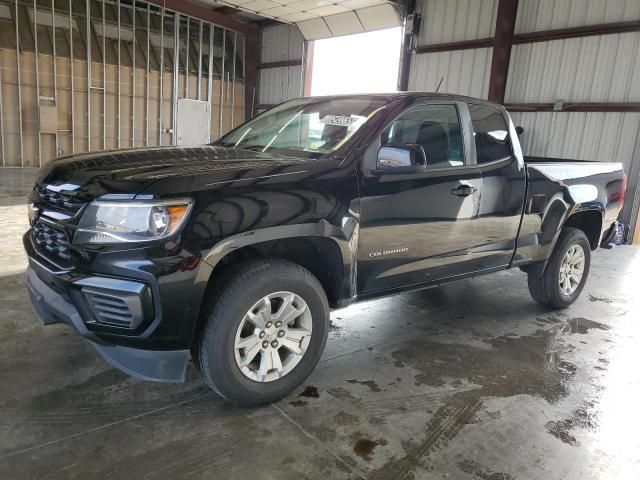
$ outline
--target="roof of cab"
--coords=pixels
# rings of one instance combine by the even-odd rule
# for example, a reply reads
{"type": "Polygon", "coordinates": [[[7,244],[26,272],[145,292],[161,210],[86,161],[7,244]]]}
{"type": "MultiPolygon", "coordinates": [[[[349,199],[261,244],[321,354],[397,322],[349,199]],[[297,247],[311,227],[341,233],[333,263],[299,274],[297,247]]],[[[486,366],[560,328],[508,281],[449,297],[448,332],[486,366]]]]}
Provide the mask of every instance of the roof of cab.
{"type": "Polygon", "coordinates": [[[318,100],[323,99],[323,100],[358,99],[380,99],[390,101],[405,99],[426,98],[430,98],[448,101],[456,101],[468,103],[472,103],[504,108],[503,105],[483,99],[446,93],[405,91],[401,92],[384,93],[362,94],[347,94],[323,96],[306,97],[302,99],[318,100]]]}

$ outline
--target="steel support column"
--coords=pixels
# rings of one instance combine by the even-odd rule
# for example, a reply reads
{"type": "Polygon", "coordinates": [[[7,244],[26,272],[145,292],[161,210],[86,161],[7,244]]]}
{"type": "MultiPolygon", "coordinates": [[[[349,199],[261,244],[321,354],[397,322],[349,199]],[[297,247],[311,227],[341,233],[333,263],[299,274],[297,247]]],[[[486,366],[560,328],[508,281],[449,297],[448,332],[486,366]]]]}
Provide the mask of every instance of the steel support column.
{"type": "Polygon", "coordinates": [[[245,44],[245,120],[249,120],[253,117],[254,105],[257,99],[256,91],[257,79],[258,54],[259,48],[258,49],[259,38],[257,33],[251,33],[246,35],[245,44]]]}
{"type": "Polygon", "coordinates": [[[518,4],[518,0],[499,0],[496,23],[489,88],[488,99],[498,103],[504,103],[511,49],[512,47],[518,4]]]}
{"type": "Polygon", "coordinates": [[[406,19],[408,15],[415,14],[415,0],[410,0],[408,3],[405,18],[401,48],[400,62],[398,76],[398,91],[407,91],[409,87],[409,80],[412,57],[412,50],[414,42],[414,32],[412,27],[411,31],[407,31],[407,23],[406,19]]]}

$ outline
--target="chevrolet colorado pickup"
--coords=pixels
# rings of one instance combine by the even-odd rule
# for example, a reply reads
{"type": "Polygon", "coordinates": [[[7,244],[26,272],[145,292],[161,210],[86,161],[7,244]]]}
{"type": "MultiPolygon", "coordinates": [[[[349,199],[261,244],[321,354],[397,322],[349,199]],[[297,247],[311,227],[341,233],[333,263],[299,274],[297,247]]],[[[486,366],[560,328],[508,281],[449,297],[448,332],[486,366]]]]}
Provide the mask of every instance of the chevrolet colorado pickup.
{"type": "Polygon", "coordinates": [[[626,179],[620,163],[524,159],[513,122],[503,107],[482,100],[441,94],[401,93],[297,99],[278,105],[232,131],[210,146],[164,147],[99,152],[56,159],[42,168],[29,200],[30,226],[23,240],[29,258],[28,291],[43,324],[66,323],[87,339],[108,362],[132,376],[155,381],[183,381],[190,357],[207,385],[231,402],[247,405],[269,402],[289,394],[304,381],[319,360],[328,337],[330,310],[355,302],[516,267],[527,273],[532,298],[554,308],[567,307],[578,298],[587,280],[592,250],[611,243],[624,199],[626,179]]]}

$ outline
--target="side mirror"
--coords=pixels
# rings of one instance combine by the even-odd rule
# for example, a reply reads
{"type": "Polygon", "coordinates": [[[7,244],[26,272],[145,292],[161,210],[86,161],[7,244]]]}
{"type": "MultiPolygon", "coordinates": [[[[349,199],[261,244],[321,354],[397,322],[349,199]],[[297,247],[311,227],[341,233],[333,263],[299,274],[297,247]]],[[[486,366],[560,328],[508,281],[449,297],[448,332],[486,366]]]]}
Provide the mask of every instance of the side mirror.
{"type": "Polygon", "coordinates": [[[518,136],[522,135],[524,132],[524,128],[521,126],[517,126],[516,125],[515,130],[518,136]]]}
{"type": "Polygon", "coordinates": [[[403,174],[424,171],[426,168],[426,156],[423,147],[418,144],[413,144],[391,145],[387,144],[382,146],[378,152],[375,173],[382,174],[403,174]]]}

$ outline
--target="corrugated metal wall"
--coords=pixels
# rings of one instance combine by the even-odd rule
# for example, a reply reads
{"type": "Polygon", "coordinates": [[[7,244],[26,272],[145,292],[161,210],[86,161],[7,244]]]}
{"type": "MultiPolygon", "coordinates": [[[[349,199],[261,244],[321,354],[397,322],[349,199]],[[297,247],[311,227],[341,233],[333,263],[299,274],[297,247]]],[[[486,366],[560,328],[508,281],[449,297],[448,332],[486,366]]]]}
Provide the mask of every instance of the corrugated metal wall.
{"type": "Polygon", "coordinates": [[[636,102],[640,100],[640,32],[588,37],[519,45],[515,45],[512,51],[506,95],[506,103],[544,102],[548,103],[560,99],[566,102],[636,102]]]}
{"type": "Polygon", "coordinates": [[[632,157],[637,139],[640,125],[640,113],[560,112],[512,112],[514,124],[523,126],[525,130],[521,140],[525,154],[549,157],[622,162],[625,166],[625,171],[630,172],[632,157]]]}
{"type": "Polygon", "coordinates": [[[493,48],[480,48],[447,52],[427,53],[414,56],[412,63],[409,82],[409,89],[417,91],[437,91],[484,98],[488,96],[489,78],[492,54],[493,48]],[[442,82],[438,90],[441,79],[442,82]]]}
{"type": "Polygon", "coordinates": [[[421,10],[423,18],[420,32],[418,36],[418,45],[425,45],[492,37],[495,30],[495,22],[498,0],[419,0],[416,7],[421,10]]]}
{"type": "MultiPolygon", "coordinates": [[[[640,32],[635,32],[516,45],[512,49],[505,103],[550,103],[560,100],[567,104],[574,102],[640,102],[640,32]]],[[[640,124],[640,113],[599,113],[533,112],[529,113],[513,113],[514,119],[526,129],[523,139],[525,154],[623,162],[629,171],[640,124]]],[[[518,33],[640,19],[640,2],[636,0],[569,0],[560,2],[545,0],[520,0],[516,28],[518,33]]]]}
{"type": "MultiPolygon", "coordinates": [[[[488,94],[489,76],[493,48],[480,48],[454,51],[419,54],[413,56],[408,89],[419,91],[434,91],[443,79],[438,91],[485,98],[488,94]]],[[[423,18],[420,32],[417,39],[417,45],[421,46],[491,37],[494,33],[498,0],[423,0],[418,8],[422,11],[423,18]]]]}
{"type": "MultiPolygon", "coordinates": [[[[303,70],[301,66],[287,66],[259,70],[258,79],[258,100],[254,103],[265,105],[277,104],[290,99],[301,97],[303,88],[303,70]]],[[[266,28],[261,31],[261,48],[260,63],[266,63],[290,60],[299,60],[303,58],[304,50],[304,39],[297,26],[284,24],[266,28]]]]}
{"type": "Polygon", "coordinates": [[[520,0],[519,4],[515,32],[522,33],[569,27],[577,27],[603,23],[627,21],[640,17],[640,2],[636,0],[520,0]]]}
{"type": "MultiPolygon", "coordinates": [[[[640,32],[635,32],[514,45],[511,54],[505,103],[552,103],[560,99],[565,105],[574,102],[640,102],[640,32]]],[[[526,155],[622,162],[630,179],[630,191],[635,193],[640,173],[640,113],[512,112],[514,122],[524,127],[523,150],[526,155]]],[[[487,98],[493,48],[482,48],[413,55],[409,84],[409,90],[433,91],[443,77],[440,91],[487,98]]],[[[519,0],[515,34],[617,22],[640,20],[640,0],[519,0]]],[[[498,0],[423,0],[418,2],[418,9],[423,15],[422,27],[417,42],[418,46],[493,37],[498,0]]],[[[627,202],[625,218],[629,220],[637,214],[631,212],[631,202],[627,202]]]]}

